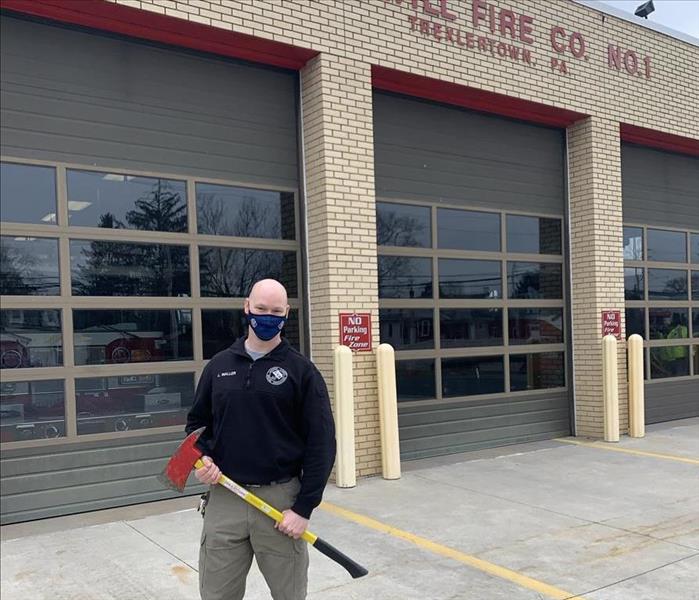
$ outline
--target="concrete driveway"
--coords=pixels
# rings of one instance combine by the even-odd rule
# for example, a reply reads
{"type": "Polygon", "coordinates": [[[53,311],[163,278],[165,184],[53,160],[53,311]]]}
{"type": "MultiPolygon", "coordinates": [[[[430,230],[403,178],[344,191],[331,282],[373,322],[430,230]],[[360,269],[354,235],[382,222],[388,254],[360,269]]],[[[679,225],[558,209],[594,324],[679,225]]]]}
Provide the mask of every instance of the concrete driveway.
{"type": "MultiPolygon", "coordinates": [[[[544,598],[602,600],[699,600],[699,418],[650,427],[644,440],[623,438],[619,444],[592,443],[574,439],[550,441],[406,463],[401,480],[365,479],[350,491],[328,486],[323,507],[313,514],[312,530],[370,569],[370,575],[355,581],[328,559],[311,549],[310,600],[510,600],[544,598]]],[[[194,509],[196,497],[2,527],[2,600],[188,600],[198,598],[197,560],[201,518],[194,509]]],[[[246,599],[270,598],[263,579],[253,565],[246,599]]]]}

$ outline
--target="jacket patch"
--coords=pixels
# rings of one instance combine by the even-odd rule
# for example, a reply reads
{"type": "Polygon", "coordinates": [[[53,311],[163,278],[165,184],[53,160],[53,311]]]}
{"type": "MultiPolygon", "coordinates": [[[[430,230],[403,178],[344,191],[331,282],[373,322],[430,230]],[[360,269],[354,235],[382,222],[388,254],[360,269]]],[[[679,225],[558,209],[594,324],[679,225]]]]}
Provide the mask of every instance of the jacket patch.
{"type": "Polygon", "coordinates": [[[266,378],[268,382],[273,385],[280,385],[284,383],[288,378],[288,374],[286,370],[280,367],[275,366],[269,369],[266,374],[266,378]]]}
{"type": "Polygon", "coordinates": [[[224,372],[221,372],[217,374],[217,378],[225,377],[234,376],[237,374],[237,371],[228,371],[224,372]]]}

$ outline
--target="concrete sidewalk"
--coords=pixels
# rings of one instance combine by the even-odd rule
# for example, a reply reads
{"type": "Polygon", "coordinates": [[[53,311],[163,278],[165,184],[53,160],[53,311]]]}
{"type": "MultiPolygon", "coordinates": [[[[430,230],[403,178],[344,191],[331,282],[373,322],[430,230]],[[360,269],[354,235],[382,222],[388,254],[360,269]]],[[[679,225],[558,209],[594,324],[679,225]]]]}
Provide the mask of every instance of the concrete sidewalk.
{"type": "MultiPolygon", "coordinates": [[[[313,513],[312,530],[370,569],[369,576],[355,581],[333,562],[311,549],[310,600],[485,600],[583,597],[588,600],[699,600],[699,418],[650,427],[644,440],[623,439],[619,444],[578,444],[549,441],[404,464],[404,474],[400,481],[363,480],[351,491],[328,486],[325,506],[313,513]]],[[[178,500],[2,527],[2,600],[179,600],[199,598],[196,572],[201,519],[195,510],[196,496],[178,500]]],[[[259,572],[252,567],[246,598],[254,600],[270,598],[259,572]]]]}

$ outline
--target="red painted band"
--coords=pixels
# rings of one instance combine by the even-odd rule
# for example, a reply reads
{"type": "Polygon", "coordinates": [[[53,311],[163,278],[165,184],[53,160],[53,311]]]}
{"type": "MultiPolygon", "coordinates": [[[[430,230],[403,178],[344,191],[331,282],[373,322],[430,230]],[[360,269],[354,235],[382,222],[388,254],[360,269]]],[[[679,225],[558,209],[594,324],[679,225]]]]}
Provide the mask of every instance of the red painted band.
{"type": "Polygon", "coordinates": [[[699,140],[662,132],[637,126],[621,123],[620,128],[620,133],[622,141],[633,143],[653,148],[675,152],[699,157],[699,140]]]}
{"type": "Polygon", "coordinates": [[[297,70],[304,66],[306,62],[318,54],[316,51],[205,25],[186,20],[99,0],[2,0],[0,8],[18,13],[111,32],[129,36],[226,56],[297,70]]]}

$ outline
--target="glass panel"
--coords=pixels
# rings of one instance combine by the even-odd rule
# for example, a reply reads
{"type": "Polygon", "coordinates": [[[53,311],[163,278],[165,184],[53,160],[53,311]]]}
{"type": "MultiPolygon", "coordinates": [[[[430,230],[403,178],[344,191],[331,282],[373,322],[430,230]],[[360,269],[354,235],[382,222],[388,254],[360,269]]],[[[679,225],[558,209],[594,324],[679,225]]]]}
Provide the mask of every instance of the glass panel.
{"type": "Polygon", "coordinates": [[[539,254],[561,254],[562,235],[561,231],[562,223],[560,219],[507,215],[507,252],[513,252],[539,254]]]}
{"type": "Polygon", "coordinates": [[[126,375],[76,379],[77,431],[78,435],[135,430],[178,425],[184,424],[194,397],[194,373],[189,373],[169,374],[126,375]]]}
{"type": "Polygon", "coordinates": [[[0,311],[0,368],[5,369],[35,367],[47,367],[62,366],[62,338],[60,310],[52,309],[29,310],[25,309],[8,309],[0,311]]]}
{"type": "Polygon", "coordinates": [[[442,358],[442,383],[443,397],[447,398],[472,395],[504,392],[504,367],[502,355],[493,357],[451,358],[442,358]]]}
{"type": "Polygon", "coordinates": [[[60,380],[45,380],[43,381],[28,381],[6,382],[0,383],[0,443],[60,437],[65,437],[65,403],[64,382],[60,380]]]}
{"type": "Polygon", "coordinates": [[[509,339],[511,345],[528,344],[546,344],[563,343],[563,308],[510,308],[508,312],[509,326],[509,339]]]}
{"type": "Polygon", "coordinates": [[[627,300],[644,300],[644,269],[640,268],[627,268],[624,268],[625,298],[627,300]]]}
{"type": "Polygon", "coordinates": [[[165,244],[129,243],[106,241],[70,240],[72,294],[78,296],[190,296],[189,251],[188,246],[177,246],[165,244]]]}
{"type": "Polygon", "coordinates": [[[0,236],[0,295],[60,295],[58,247],[58,240],[49,238],[0,236]]]}
{"type": "Polygon", "coordinates": [[[687,263],[687,235],[683,232],[670,231],[653,229],[647,229],[648,257],[649,261],[678,262],[687,263]]]}
{"type": "Polygon", "coordinates": [[[688,309],[659,308],[649,308],[649,316],[650,340],[665,339],[679,339],[688,337],[688,309]]]}
{"type": "Polygon", "coordinates": [[[199,246],[201,297],[247,297],[254,283],[261,279],[272,278],[281,282],[286,287],[289,298],[298,298],[298,286],[296,253],[280,251],[199,246]]]}
{"type": "Polygon", "coordinates": [[[699,265],[699,233],[693,233],[690,235],[691,251],[691,262],[699,265]]]}
{"type": "Polygon", "coordinates": [[[176,309],[178,310],[73,310],[74,327],[75,365],[150,362],[192,359],[192,317],[191,310],[176,309]]]}
{"type": "Polygon", "coordinates": [[[625,314],[626,318],[625,320],[626,324],[626,334],[627,338],[634,334],[640,335],[644,340],[647,339],[645,328],[645,308],[626,308],[625,314]]]}
{"type": "Polygon", "coordinates": [[[75,226],[174,232],[187,232],[186,182],[177,180],[126,175],[103,172],[83,171],[67,169],[66,174],[67,180],[69,224],[75,226]]]}
{"type": "Polygon", "coordinates": [[[428,258],[413,258],[393,256],[378,256],[378,265],[379,298],[432,298],[432,260],[428,258]]]}
{"type": "Polygon", "coordinates": [[[377,245],[384,246],[431,247],[431,209],[427,207],[377,202],[377,245]]]}
{"type": "Polygon", "coordinates": [[[694,363],[693,365],[694,369],[693,372],[695,376],[699,375],[699,345],[695,345],[694,347],[693,345],[693,359],[694,363]]]}
{"type": "Polygon", "coordinates": [[[688,300],[687,271],[670,269],[648,269],[648,296],[649,300],[688,300]]]}
{"type": "Polygon", "coordinates": [[[626,260],[635,260],[639,261],[643,260],[643,246],[642,235],[643,231],[641,228],[633,227],[623,227],[623,258],[626,260]]]}
{"type": "Polygon", "coordinates": [[[56,180],[55,169],[51,167],[18,164],[4,162],[0,164],[0,217],[3,222],[29,223],[36,224],[56,224],[56,180]]]}
{"type": "Polygon", "coordinates": [[[562,264],[554,263],[508,262],[508,288],[509,298],[516,299],[561,299],[563,287],[562,280],[562,264]]]}
{"type": "MultiPolygon", "coordinates": [[[[203,355],[205,360],[212,358],[215,354],[229,347],[237,338],[247,335],[247,323],[243,309],[203,309],[202,313],[203,355]]],[[[297,309],[290,310],[289,318],[282,331],[282,335],[295,349],[300,350],[300,328],[297,309]]]]}
{"type": "Polygon", "coordinates": [[[692,300],[699,300],[699,271],[692,271],[691,274],[692,280],[691,278],[692,288],[692,300]]]}
{"type": "Polygon", "coordinates": [[[438,226],[438,247],[444,249],[453,249],[483,251],[500,251],[500,215],[493,213],[469,211],[454,209],[441,209],[437,209],[438,226]]]}
{"type": "Polygon", "coordinates": [[[497,261],[465,260],[456,259],[439,259],[439,292],[440,298],[487,298],[498,299],[502,297],[501,269],[501,263],[497,261]]]}
{"type": "MultiPolygon", "coordinates": [[[[692,311],[693,337],[699,338],[699,308],[693,308],[692,311]]],[[[694,373],[699,375],[699,372],[694,373]]]]}
{"type": "Polygon", "coordinates": [[[690,346],[669,346],[667,347],[658,347],[650,348],[651,379],[657,379],[684,376],[689,375],[689,356],[690,346]]]}
{"type": "Polygon", "coordinates": [[[565,387],[565,364],[563,352],[510,355],[510,391],[518,391],[565,387]]]}
{"type": "Polygon", "coordinates": [[[209,184],[196,183],[197,222],[198,233],[202,234],[295,240],[295,214],[293,193],[209,184]]]}
{"type": "Polygon", "coordinates": [[[442,348],[489,346],[503,345],[503,328],[502,309],[442,309],[440,313],[440,340],[442,348]]]}
{"type": "Polygon", "coordinates": [[[390,344],[396,349],[415,349],[434,348],[433,313],[432,309],[381,309],[379,313],[380,331],[380,342],[390,344]]]}
{"type": "Polygon", "coordinates": [[[400,360],[396,361],[397,398],[399,402],[434,399],[436,397],[435,386],[435,362],[433,358],[426,360],[400,360]]]}

